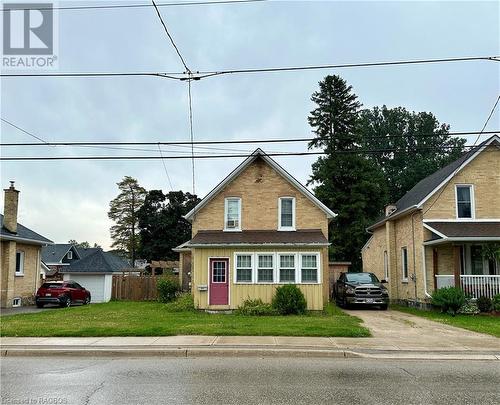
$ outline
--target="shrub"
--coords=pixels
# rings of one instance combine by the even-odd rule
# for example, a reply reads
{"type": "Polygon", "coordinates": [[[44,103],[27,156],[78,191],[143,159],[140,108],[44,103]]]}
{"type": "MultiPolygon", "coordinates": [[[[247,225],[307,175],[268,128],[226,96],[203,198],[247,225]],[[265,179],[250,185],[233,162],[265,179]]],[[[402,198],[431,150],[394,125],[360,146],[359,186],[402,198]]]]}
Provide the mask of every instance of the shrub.
{"type": "Polygon", "coordinates": [[[442,312],[447,313],[451,313],[453,317],[465,303],[465,295],[463,291],[459,288],[455,287],[444,287],[446,288],[441,288],[435,291],[432,296],[432,304],[435,306],[440,307],[442,312]]]}
{"type": "Polygon", "coordinates": [[[277,288],[274,296],[272,302],[272,306],[278,313],[283,315],[294,314],[302,314],[306,312],[307,303],[305,298],[303,294],[299,288],[295,285],[291,284],[287,284],[277,288]]]}
{"type": "Polygon", "coordinates": [[[176,297],[180,289],[179,282],[175,276],[167,275],[169,276],[164,276],[157,281],[158,301],[165,303],[173,301],[176,297]]]}
{"type": "Polygon", "coordinates": [[[480,296],[477,300],[477,305],[480,312],[488,312],[491,310],[492,304],[492,300],[488,297],[484,296],[480,296]]]}
{"type": "Polygon", "coordinates": [[[460,309],[458,312],[461,314],[472,315],[474,315],[479,314],[479,310],[477,304],[472,298],[468,297],[467,296],[464,304],[460,309]]]}
{"type": "Polygon", "coordinates": [[[242,305],[238,307],[236,313],[242,315],[261,316],[272,315],[276,315],[277,311],[273,308],[271,304],[266,304],[260,299],[251,299],[249,298],[243,301],[242,305]]]}
{"type": "Polygon", "coordinates": [[[493,310],[498,311],[500,311],[500,294],[496,294],[493,298],[492,300],[492,304],[493,310]]]}
{"type": "Polygon", "coordinates": [[[184,293],[179,295],[175,300],[166,304],[166,310],[169,312],[182,312],[193,311],[195,310],[193,297],[191,293],[184,293]]]}

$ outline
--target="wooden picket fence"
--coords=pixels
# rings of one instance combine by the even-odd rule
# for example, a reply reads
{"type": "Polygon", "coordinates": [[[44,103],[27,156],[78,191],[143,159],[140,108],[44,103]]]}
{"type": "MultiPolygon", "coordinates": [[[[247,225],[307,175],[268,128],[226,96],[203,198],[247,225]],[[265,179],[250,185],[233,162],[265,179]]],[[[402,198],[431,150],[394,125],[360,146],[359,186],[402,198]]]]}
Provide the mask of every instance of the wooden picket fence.
{"type": "Polygon", "coordinates": [[[137,275],[125,274],[123,275],[113,275],[112,282],[112,299],[119,300],[147,301],[156,300],[157,298],[157,284],[158,276],[144,275],[143,274],[137,275]]]}

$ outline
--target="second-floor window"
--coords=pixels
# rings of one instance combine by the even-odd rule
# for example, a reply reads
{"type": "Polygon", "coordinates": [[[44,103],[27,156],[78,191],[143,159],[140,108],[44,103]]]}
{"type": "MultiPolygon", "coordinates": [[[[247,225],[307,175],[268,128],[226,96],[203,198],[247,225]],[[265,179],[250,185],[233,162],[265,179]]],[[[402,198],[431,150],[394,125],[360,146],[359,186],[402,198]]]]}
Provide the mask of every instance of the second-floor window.
{"type": "Polygon", "coordinates": [[[456,211],[458,219],[465,218],[469,218],[469,219],[474,217],[473,196],[473,190],[472,185],[456,185],[456,211]]]}
{"type": "Polygon", "coordinates": [[[224,229],[227,230],[237,231],[241,230],[241,199],[235,197],[225,198],[225,220],[224,229]]]}
{"type": "Polygon", "coordinates": [[[67,259],[70,260],[73,258],[73,253],[72,251],[68,251],[67,255],[67,259]]]}
{"type": "Polygon", "coordinates": [[[295,198],[291,197],[280,197],[279,200],[279,223],[278,230],[295,230],[295,198]]]}

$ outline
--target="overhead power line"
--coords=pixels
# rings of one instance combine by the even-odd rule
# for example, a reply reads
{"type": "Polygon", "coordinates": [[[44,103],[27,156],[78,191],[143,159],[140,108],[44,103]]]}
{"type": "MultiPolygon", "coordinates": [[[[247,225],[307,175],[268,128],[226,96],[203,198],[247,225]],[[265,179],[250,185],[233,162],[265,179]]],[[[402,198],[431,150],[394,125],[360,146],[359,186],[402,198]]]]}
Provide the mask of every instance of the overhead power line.
{"type": "Polygon", "coordinates": [[[187,72],[191,72],[186,63],[170,33],[166,25],[158,8],[154,0],[152,0],[152,4],[154,7],[158,17],[163,27],[165,32],[181,61],[183,65],[187,72]]]}
{"type": "MultiPolygon", "coordinates": [[[[152,7],[152,4],[118,4],[98,5],[90,6],[86,5],[76,6],[38,7],[26,7],[26,4],[19,4],[19,7],[15,7],[15,3],[13,8],[12,6],[9,10],[84,10],[107,9],[145,8],[152,7]]],[[[160,3],[156,5],[159,7],[168,7],[191,6],[219,5],[232,4],[238,4],[266,2],[271,0],[215,0],[213,1],[196,1],[174,2],[160,3]]],[[[8,9],[2,9],[3,12],[8,12],[8,9]]]]}
{"type": "MultiPolygon", "coordinates": [[[[93,145],[160,145],[168,146],[183,145],[200,145],[235,144],[255,144],[309,142],[318,138],[313,137],[304,137],[302,138],[259,139],[249,139],[243,140],[239,139],[223,140],[197,141],[147,141],[149,142],[139,141],[71,141],[45,142],[45,144],[37,143],[0,143],[0,147],[48,146],[70,146],[93,145]]],[[[442,135],[453,136],[480,135],[490,135],[500,133],[500,130],[493,130],[491,131],[472,131],[450,132],[442,135]]],[[[403,138],[412,135],[400,134],[388,134],[381,136],[371,136],[365,138],[367,139],[403,138]]],[[[415,134],[415,136],[424,137],[432,137],[441,134],[431,133],[426,134],[415,134]]],[[[20,129],[18,126],[13,127],[20,129]]]]}
{"type": "Polygon", "coordinates": [[[484,124],[475,141],[474,144],[475,146],[478,141],[480,137],[483,133],[495,111],[498,104],[500,100],[500,95],[499,95],[496,100],[496,101],[493,106],[487,119],[484,124]]]}
{"type": "Polygon", "coordinates": [[[22,128],[7,120],[3,118],[0,118],[1,120],[2,121],[13,127],[18,130],[28,135],[33,138],[38,140],[43,143],[47,145],[48,143],[48,142],[34,134],[22,128]]]}
{"type": "MultiPolygon", "coordinates": [[[[107,156],[39,156],[33,157],[20,156],[10,157],[0,156],[0,161],[19,161],[60,160],[143,160],[168,159],[172,160],[185,159],[190,159],[193,157],[185,155],[167,156],[162,157],[157,155],[153,156],[113,156],[109,155],[107,156]]],[[[367,154],[390,153],[395,153],[399,152],[406,153],[413,153],[420,150],[446,150],[456,148],[452,146],[428,147],[423,146],[408,149],[396,148],[372,149],[360,149],[338,150],[331,152],[318,151],[314,152],[286,152],[266,153],[266,156],[276,157],[299,156],[324,155],[329,154],[367,154]]],[[[247,158],[252,154],[223,154],[217,155],[195,155],[194,159],[247,158]]],[[[473,145],[466,145],[465,148],[470,149],[477,148],[473,145]]]]}
{"type": "Polygon", "coordinates": [[[424,64],[430,64],[477,61],[491,61],[500,62],[500,56],[476,56],[474,57],[459,57],[428,59],[406,60],[371,62],[317,65],[279,67],[247,68],[225,70],[203,71],[181,72],[83,72],[49,73],[28,73],[24,74],[16,73],[1,73],[0,77],[8,77],[12,78],[27,77],[56,77],[60,78],[69,77],[110,77],[147,76],[165,78],[177,80],[200,80],[209,77],[231,74],[260,73],[287,72],[294,71],[321,70],[351,68],[362,68],[424,64]]]}

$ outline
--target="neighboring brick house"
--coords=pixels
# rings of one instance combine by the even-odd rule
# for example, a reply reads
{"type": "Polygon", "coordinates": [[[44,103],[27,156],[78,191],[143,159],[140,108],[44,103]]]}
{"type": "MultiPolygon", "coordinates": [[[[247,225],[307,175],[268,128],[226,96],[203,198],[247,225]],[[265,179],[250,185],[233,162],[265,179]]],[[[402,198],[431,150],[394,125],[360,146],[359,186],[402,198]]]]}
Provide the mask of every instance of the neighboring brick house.
{"type": "Polygon", "coordinates": [[[1,224],[0,235],[1,250],[0,252],[1,276],[0,307],[5,308],[33,304],[33,297],[40,284],[41,264],[41,247],[54,242],[25,227],[17,222],[19,191],[15,189],[13,181],[10,186],[5,191],[4,215],[0,215],[1,224]]]}
{"type": "Polygon", "coordinates": [[[476,298],[481,295],[492,296],[500,292],[500,264],[498,260],[484,254],[484,246],[500,243],[500,138],[494,135],[452,163],[419,182],[395,204],[386,208],[386,216],[367,229],[373,234],[362,249],[363,269],[377,274],[380,279],[387,279],[392,300],[421,304],[429,301],[430,295],[436,288],[453,285],[462,287],[466,293],[476,298]]]}
{"type": "Polygon", "coordinates": [[[181,268],[191,260],[191,287],[196,308],[218,310],[235,309],[247,298],[259,298],[266,302],[270,302],[277,286],[289,283],[298,285],[306,297],[308,308],[312,310],[321,310],[328,299],[328,222],[335,215],[307,189],[261,150],[257,149],[208,194],[194,209],[185,216],[192,224],[192,239],[175,249],[181,253],[181,268]]]}

